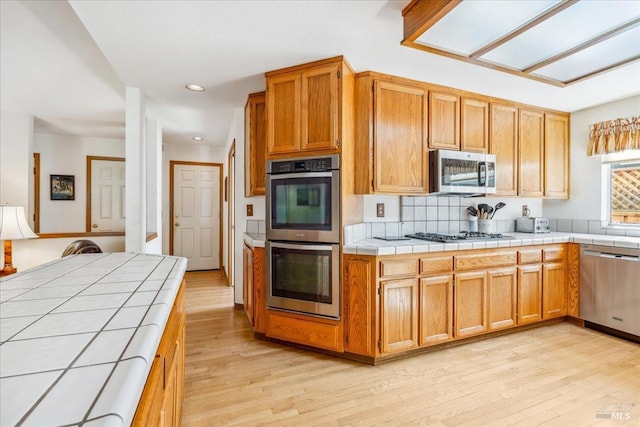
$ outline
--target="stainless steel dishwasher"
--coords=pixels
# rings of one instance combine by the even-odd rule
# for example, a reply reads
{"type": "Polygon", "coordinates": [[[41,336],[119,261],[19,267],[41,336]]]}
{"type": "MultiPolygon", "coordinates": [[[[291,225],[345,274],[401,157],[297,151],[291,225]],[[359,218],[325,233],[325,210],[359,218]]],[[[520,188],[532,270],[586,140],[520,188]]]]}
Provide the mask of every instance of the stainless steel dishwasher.
{"type": "Polygon", "coordinates": [[[640,250],[592,245],[581,245],[580,254],[580,317],[587,322],[586,326],[594,326],[589,323],[603,326],[640,337],[640,250]]]}

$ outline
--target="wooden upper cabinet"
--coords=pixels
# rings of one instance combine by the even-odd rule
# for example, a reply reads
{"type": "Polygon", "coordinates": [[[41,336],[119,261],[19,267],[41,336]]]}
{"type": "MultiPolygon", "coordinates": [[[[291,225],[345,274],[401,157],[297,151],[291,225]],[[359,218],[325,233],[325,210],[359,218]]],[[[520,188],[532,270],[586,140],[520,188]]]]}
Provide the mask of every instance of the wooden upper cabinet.
{"type": "Polygon", "coordinates": [[[569,116],[565,114],[561,114],[545,113],[545,120],[544,153],[545,188],[544,195],[550,198],[569,198],[569,116]]]}
{"type": "Polygon", "coordinates": [[[429,148],[434,148],[456,150],[460,150],[460,98],[456,95],[451,93],[434,91],[429,91],[429,133],[428,142],[429,148]]]}
{"type": "Polygon", "coordinates": [[[398,78],[392,79],[379,78],[377,74],[364,73],[356,77],[355,86],[356,99],[355,130],[355,192],[361,194],[380,193],[403,194],[426,194],[428,190],[428,154],[426,141],[427,129],[428,101],[426,88],[398,78]]]}
{"type": "Polygon", "coordinates": [[[301,151],[307,151],[337,148],[338,120],[338,76],[339,70],[338,63],[321,66],[302,73],[301,144],[301,151]]]}
{"type": "Polygon", "coordinates": [[[423,89],[381,81],[374,81],[374,92],[374,187],[376,192],[401,193],[426,193],[428,189],[428,163],[425,137],[427,114],[427,93],[423,89]]]}
{"type": "Polygon", "coordinates": [[[264,195],[265,191],[266,140],[267,136],[266,125],[266,116],[265,93],[262,92],[249,95],[245,108],[245,197],[264,195]]]}
{"type": "Polygon", "coordinates": [[[268,154],[290,153],[299,151],[300,147],[301,90],[301,77],[300,73],[295,73],[267,78],[267,148],[268,154]]]}
{"type": "Polygon", "coordinates": [[[347,70],[351,76],[351,70],[341,56],[298,66],[266,73],[267,87],[266,101],[267,111],[267,149],[269,158],[280,157],[302,153],[309,155],[335,153],[339,152],[340,128],[340,110],[343,80],[342,69],[347,70]]]}
{"type": "Polygon", "coordinates": [[[462,97],[461,102],[460,127],[460,148],[463,151],[480,152],[487,152],[489,147],[489,103],[482,100],[462,97]]]}
{"type": "Polygon", "coordinates": [[[518,110],[515,106],[492,103],[490,106],[490,138],[489,153],[496,155],[496,195],[503,196],[516,196],[518,191],[518,110]]]}
{"type": "Polygon", "coordinates": [[[528,197],[542,197],[544,194],[544,112],[535,110],[519,109],[519,131],[518,135],[519,149],[519,186],[518,195],[528,197]]]}

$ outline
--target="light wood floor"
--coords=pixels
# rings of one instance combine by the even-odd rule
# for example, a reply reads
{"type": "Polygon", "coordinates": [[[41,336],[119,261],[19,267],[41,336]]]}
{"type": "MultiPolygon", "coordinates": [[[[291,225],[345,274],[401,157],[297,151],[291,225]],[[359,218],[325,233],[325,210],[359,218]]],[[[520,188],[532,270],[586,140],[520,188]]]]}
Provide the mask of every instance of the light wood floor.
{"type": "Polygon", "coordinates": [[[233,310],[233,290],[224,284],[224,277],[216,273],[187,273],[186,307],[187,315],[185,398],[183,426],[238,426],[397,426],[401,425],[432,426],[640,426],[640,345],[566,323],[538,328],[397,361],[374,367],[285,346],[253,339],[242,311],[233,310]],[[596,417],[598,411],[609,413],[615,410],[626,422],[596,417]]]}

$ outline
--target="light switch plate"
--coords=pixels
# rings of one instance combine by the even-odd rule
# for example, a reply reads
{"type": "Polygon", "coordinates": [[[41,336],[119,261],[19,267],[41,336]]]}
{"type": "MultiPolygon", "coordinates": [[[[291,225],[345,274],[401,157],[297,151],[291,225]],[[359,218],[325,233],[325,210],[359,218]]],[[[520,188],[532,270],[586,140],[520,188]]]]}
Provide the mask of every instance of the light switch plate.
{"type": "Polygon", "coordinates": [[[253,216],[253,206],[252,204],[248,204],[247,206],[246,204],[246,215],[249,217],[253,216]]]}
{"type": "Polygon", "coordinates": [[[377,217],[384,217],[385,215],[384,203],[377,203],[376,205],[376,209],[377,217]]]}

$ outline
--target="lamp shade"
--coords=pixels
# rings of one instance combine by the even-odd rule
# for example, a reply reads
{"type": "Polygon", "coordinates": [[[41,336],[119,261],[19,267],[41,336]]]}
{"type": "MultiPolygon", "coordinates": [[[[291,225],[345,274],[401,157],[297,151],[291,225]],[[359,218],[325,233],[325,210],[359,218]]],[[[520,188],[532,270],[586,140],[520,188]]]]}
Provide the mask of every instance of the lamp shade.
{"type": "Polygon", "coordinates": [[[38,237],[30,228],[26,220],[25,210],[24,206],[16,206],[0,205],[0,240],[14,240],[36,238],[38,237]]]}

